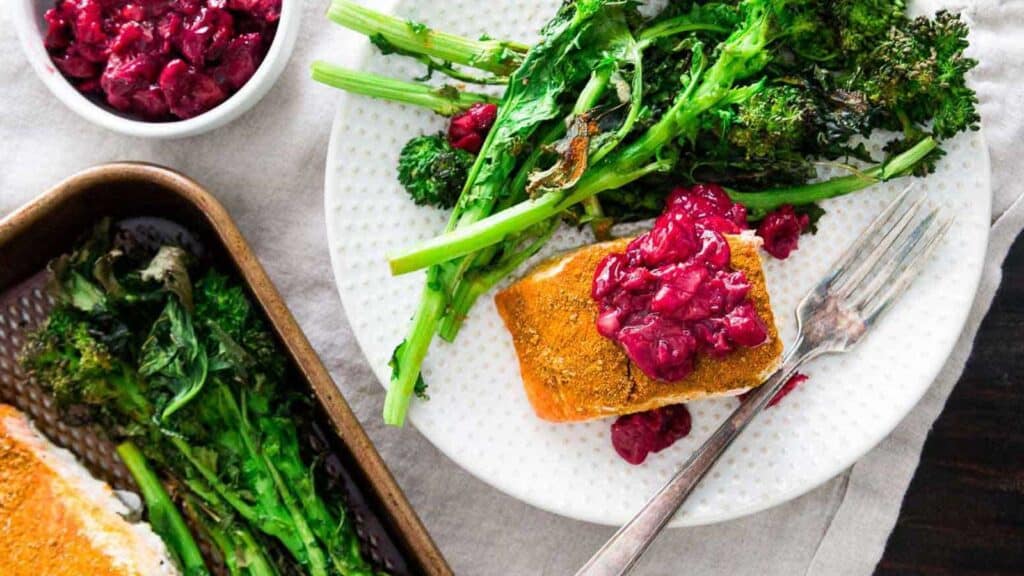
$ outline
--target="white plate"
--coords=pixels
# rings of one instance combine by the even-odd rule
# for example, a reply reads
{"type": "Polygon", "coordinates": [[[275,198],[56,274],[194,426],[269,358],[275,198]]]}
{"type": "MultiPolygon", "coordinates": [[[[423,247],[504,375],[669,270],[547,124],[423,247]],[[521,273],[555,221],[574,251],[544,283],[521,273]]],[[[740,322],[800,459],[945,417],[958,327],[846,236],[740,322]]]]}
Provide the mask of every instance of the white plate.
{"type": "MultiPolygon", "coordinates": [[[[809,382],[757,419],[703,482],[671,525],[707,524],[757,512],[807,492],[848,467],[886,436],[922,397],[944,363],[962,329],[980,278],[990,224],[989,162],[983,136],[977,132],[949,141],[938,173],[917,183],[936,202],[958,213],[953,229],[920,279],[860,347],[850,354],[823,359],[808,366],[809,382]]],[[[480,300],[454,345],[436,341],[423,368],[431,401],[415,401],[409,419],[430,441],[462,467],[506,493],[551,512],[586,521],[614,525],[625,523],[736,405],[735,398],[691,403],[694,427],[690,436],[635,468],[619,458],[610,445],[609,420],[580,424],[550,424],[535,418],[523,392],[512,344],[489,295],[480,300]]],[[[391,352],[404,336],[422,286],[423,274],[390,277],[385,254],[436,235],[445,225],[447,214],[412,204],[396,180],[395,164],[401,146],[412,136],[442,129],[444,119],[414,108],[340,94],[327,161],[325,200],[329,242],[336,282],[354,332],[378,379],[387,385],[391,352]]],[[[794,334],[793,310],[801,297],[907,181],[901,181],[826,203],[819,234],[802,238],[800,250],[786,262],[767,262],[769,287],[781,333],[788,342],[794,334]]],[[[395,13],[461,34],[531,39],[558,2],[501,1],[480,12],[478,3],[405,0],[396,4],[395,13]]],[[[365,70],[411,79],[421,72],[402,57],[384,57],[364,46],[360,61],[365,70]]],[[[549,245],[547,253],[587,241],[581,234],[564,230],[549,245]]]]}

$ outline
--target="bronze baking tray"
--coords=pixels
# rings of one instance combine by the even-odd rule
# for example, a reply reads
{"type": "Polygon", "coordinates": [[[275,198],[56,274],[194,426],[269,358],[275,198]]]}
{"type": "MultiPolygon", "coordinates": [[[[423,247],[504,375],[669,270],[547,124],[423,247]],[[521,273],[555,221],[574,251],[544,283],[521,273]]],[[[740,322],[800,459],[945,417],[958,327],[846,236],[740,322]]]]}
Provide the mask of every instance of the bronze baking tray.
{"type": "Polygon", "coordinates": [[[221,270],[233,269],[262,309],[291,362],[292,385],[315,398],[311,424],[304,431],[308,440],[326,455],[325,465],[336,489],[340,490],[352,514],[365,551],[379,566],[395,575],[448,575],[452,572],[412,508],[224,207],[194,181],[163,167],[136,163],[115,163],[92,168],[69,178],[0,222],[0,402],[11,403],[32,416],[38,427],[56,443],[72,450],[93,473],[117,488],[133,488],[133,482],[100,431],[67,425],[51,400],[22,373],[16,361],[25,333],[44,320],[52,302],[45,293],[45,264],[52,258],[69,250],[77,239],[104,216],[115,219],[158,218],[174,222],[192,233],[221,270]]]}

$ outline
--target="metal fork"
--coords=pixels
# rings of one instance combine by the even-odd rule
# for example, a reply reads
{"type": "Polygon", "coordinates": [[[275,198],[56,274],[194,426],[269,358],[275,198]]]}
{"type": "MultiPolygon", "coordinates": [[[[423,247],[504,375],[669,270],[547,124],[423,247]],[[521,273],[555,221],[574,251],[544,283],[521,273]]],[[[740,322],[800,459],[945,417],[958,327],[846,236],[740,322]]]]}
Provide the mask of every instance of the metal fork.
{"type": "Polygon", "coordinates": [[[911,193],[911,187],[906,190],[879,215],[857,241],[850,247],[828,275],[804,297],[797,309],[798,334],[780,368],[761,386],[757,388],[689,459],[670,481],[577,572],[575,576],[620,576],[628,573],[667,523],[726,449],[804,363],[824,354],[845,352],[858,343],[879,318],[910,285],[952,223],[952,217],[943,217],[937,208],[922,216],[925,195],[911,193]]]}

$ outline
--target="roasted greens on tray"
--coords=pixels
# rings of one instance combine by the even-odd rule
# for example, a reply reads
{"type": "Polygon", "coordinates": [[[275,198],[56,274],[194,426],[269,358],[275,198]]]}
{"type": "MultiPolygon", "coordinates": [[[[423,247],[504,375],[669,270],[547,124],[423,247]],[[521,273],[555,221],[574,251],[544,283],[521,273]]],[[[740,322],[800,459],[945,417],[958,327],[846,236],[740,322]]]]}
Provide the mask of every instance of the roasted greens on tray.
{"type": "Polygon", "coordinates": [[[428,270],[423,295],[407,337],[395,351],[384,415],[387,424],[402,425],[413,393],[425,389],[419,369],[435,334],[452,341],[476,299],[538,252],[561,221],[590,225],[598,237],[606,236],[611,224],[656,216],[673,186],[713,181],[726,187],[732,200],[745,206],[752,222],[779,210],[797,211],[804,217],[820,217],[818,202],[898,177],[929,174],[942,154],[941,141],[978,126],[977,99],[964,78],[976,63],[965,55],[968,29],[957,15],[945,12],[910,19],[901,0],[743,0],[736,2],[671,1],[653,16],[644,16],[636,2],[605,0],[565,1],[532,46],[487,38],[473,40],[433,30],[423,24],[377,13],[348,0],[335,0],[328,14],[334,22],[368,36],[383,53],[412,58],[426,66],[425,76],[408,82],[315,62],[312,75],[319,81],[354,93],[420,106],[454,118],[447,135],[417,135],[402,151],[397,174],[415,202],[453,209],[445,233],[389,258],[393,274],[428,270]],[[863,141],[878,129],[892,133],[883,151],[873,154],[863,141]],[[465,82],[504,87],[500,99],[465,89],[465,82]],[[819,166],[844,168],[845,174],[818,182],[819,166]],[[455,83],[426,83],[431,75],[448,75],[455,83]]]}
{"type": "Polygon", "coordinates": [[[260,576],[302,574],[322,576],[378,574],[362,554],[352,521],[336,494],[327,494],[316,454],[305,448],[295,421],[307,399],[288,387],[285,359],[256,307],[240,285],[177,243],[158,243],[104,221],[74,251],[50,262],[51,288],[56,304],[49,319],[26,344],[22,362],[40,384],[55,396],[69,416],[100,425],[120,445],[118,452],[140,488],[152,527],[163,539],[186,576],[212,573],[196,541],[212,543],[229,574],[260,576]]]}

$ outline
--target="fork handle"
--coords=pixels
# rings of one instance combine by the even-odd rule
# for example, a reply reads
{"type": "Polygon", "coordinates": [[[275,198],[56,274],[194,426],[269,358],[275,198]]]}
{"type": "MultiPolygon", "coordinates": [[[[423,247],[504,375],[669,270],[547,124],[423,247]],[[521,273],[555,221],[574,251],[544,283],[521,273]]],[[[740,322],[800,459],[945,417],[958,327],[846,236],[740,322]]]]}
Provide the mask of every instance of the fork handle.
{"type": "Polygon", "coordinates": [[[754,417],[761,412],[801,365],[814,354],[806,349],[799,340],[786,357],[781,367],[761,386],[755,389],[751,394],[715,432],[689,459],[665,486],[650,499],[633,519],[616,532],[596,554],[577,572],[575,576],[621,576],[627,574],[726,449],[745,428],[754,417]]]}

